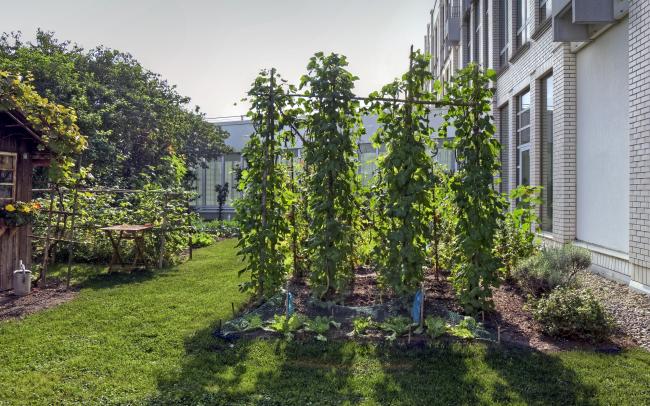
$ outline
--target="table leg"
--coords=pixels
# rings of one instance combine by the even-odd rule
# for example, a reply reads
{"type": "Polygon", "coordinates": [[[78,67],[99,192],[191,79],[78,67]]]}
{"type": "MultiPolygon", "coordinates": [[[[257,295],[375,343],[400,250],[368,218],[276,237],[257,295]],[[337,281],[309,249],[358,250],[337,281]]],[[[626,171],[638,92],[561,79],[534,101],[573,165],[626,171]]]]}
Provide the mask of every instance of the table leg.
{"type": "Polygon", "coordinates": [[[136,267],[140,261],[145,268],[146,266],[146,262],[144,254],[144,232],[137,233],[137,231],[134,235],[134,241],[135,257],[133,266],[136,267]]]}
{"type": "Polygon", "coordinates": [[[109,266],[109,272],[111,272],[114,265],[119,261],[120,265],[124,267],[124,263],[120,254],[119,249],[119,245],[122,239],[122,231],[117,239],[113,238],[113,234],[109,231],[105,231],[112,245],[113,249],[113,254],[109,266]]]}

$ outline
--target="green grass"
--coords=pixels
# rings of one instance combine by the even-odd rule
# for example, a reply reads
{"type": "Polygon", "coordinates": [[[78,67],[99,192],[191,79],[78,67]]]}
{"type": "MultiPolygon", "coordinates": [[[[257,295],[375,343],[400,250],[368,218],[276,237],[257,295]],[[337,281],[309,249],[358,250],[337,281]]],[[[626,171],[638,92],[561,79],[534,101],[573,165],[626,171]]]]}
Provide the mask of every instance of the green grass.
{"type": "Polygon", "coordinates": [[[238,292],[236,271],[240,266],[234,254],[234,241],[225,241],[196,252],[194,260],[168,271],[127,275],[91,275],[99,269],[76,270],[83,287],[74,301],[28,317],[24,320],[0,323],[0,404],[126,403],[177,404],[471,404],[513,403],[526,404],[650,404],[650,353],[635,349],[619,355],[573,352],[550,355],[532,351],[477,344],[438,345],[431,348],[409,349],[351,343],[319,343],[301,344],[272,340],[235,343],[233,347],[212,337],[217,321],[231,316],[231,303],[240,306],[247,298],[238,292]]]}

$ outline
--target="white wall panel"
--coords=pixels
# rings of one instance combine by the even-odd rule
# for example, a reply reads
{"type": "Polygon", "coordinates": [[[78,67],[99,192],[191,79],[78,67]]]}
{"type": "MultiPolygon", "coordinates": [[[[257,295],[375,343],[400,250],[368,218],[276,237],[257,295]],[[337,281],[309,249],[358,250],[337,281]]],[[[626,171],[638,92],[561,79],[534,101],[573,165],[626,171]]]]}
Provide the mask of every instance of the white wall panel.
{"type": "Polygon", "coordinates": [[[627,19],[608,30],[577,53],[577,236],[579,240],[627,253],[629,248],[629,178],[628,71],[628,23],[627,19]]]}

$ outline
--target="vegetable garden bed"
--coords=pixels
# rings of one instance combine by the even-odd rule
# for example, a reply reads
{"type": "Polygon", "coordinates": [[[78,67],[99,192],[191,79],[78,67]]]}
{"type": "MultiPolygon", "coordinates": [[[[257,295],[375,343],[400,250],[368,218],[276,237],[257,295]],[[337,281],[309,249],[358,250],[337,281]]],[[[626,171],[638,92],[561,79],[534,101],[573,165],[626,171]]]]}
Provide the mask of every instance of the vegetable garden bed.
{"type": "MultiPolygon", "coordinates": [[[[376,275],[373,269],[368,267],[358,267],[348,294],[337,302],[314,299],[305,278],[293,278],[287,286],[292,296],[292,307],[294,312],[305,320],[327,317],[333,324],[323,336],[328,340],[339,341],[383,342],[392,335],[381,327],[386,321],[396,317],[408,319],[412,304],[399,299],[396,295],[381,292],[376,283],[376,275]],[[355,320],[369,318],[375,323],[362,334],[354,334],[355,320]]],[[[525,347],[547,352],[571,350],[587,350],[603,352],[620,352],[623,348],[634,347],[634,342],[620,331],[616,331],[607,341],[593,342],[550,337],[544,334],[538,322],[533,319],[531,312],[527,309],[523,293],[516,286],[506,283],[493,290],[494,310],[478,316],[479,332],[473,339],[496,342],[511,346],[525,347]]],[[[426,275],[423,287],[426,293],[424,306],[425,314],[443,318],[448,324],[447,334],[435,339],[416,331],[418,326],[412,325],[409,331],[398,336],[395,341],[396,345],[418,347],[428,343],[457,341],[456,337],[449,331],[463,319],[462,308],[448,279],[449,273],[444,271],[438,278],[431,274],[426,275]]],[[[250,303],[240,316],[223,324],[214,334],[229,341],[238,340],[269,339],[283,335],[269,327],[275,316],[286,314],[286,293],[275,296],[261,305],[250,303]],[[265,325],[248,330],[246,323],[256,314],[265,325]]],[[[292,333],[292,338],[303,343],[316,340],[317,334],[303,326],[292,333]]]]}

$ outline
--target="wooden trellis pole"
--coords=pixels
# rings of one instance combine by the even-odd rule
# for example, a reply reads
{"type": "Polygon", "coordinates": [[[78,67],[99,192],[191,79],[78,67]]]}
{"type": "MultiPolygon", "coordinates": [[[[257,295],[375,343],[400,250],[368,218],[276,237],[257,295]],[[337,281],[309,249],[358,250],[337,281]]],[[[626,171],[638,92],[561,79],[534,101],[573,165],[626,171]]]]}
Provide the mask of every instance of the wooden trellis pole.
{"type": "Polygon", "coordinates": [[[50,242],[52,219],[54,208],[54,187],[50,183],[50,195],[49,193],[50,200],[45,240],[44,246],[44,250],[43,259],[40,277],[40,284],[42,288],[46,288],[46,282],[49,252],[50,248],[50,242]]]}

